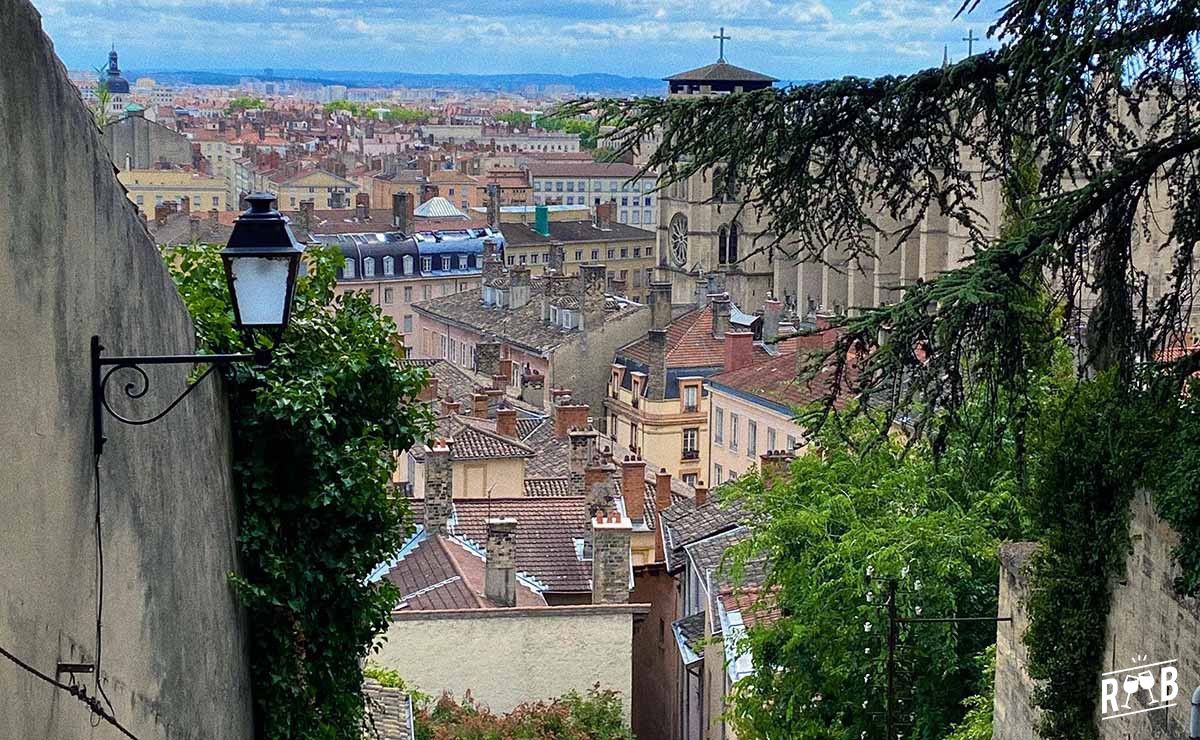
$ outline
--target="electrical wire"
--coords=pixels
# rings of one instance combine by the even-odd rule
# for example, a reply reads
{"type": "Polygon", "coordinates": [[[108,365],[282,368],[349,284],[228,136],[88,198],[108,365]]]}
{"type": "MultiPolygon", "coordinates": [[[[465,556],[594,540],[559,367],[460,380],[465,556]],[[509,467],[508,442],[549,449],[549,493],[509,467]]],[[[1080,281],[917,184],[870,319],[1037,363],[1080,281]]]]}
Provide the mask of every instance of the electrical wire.
{"type": "Polygon", "coordinates": [[[102,638],[102,622],[104,591],[104,554],[102,534],[101,509],[100,457],[97,452],[94,457],[95,519],[95,540],[97,561],[96,608],[96,651],[94,677],[95,690],[104,700],[108,706],[110,712],[115,716],[115,709],[101,682],[102,638]]]}
{"type": "Polygon", "coordinates": [[[48,684],[73,696],[86,705],[94,716],[109,723],[130,740],[138,740],[137,736],[123,726],[113,715],[106,711],[98,699],[88,695],[85,687],[80,685],[63,683],[36,669],[4,648],[0,646],[0,654],[20,668],[48,684]]]}

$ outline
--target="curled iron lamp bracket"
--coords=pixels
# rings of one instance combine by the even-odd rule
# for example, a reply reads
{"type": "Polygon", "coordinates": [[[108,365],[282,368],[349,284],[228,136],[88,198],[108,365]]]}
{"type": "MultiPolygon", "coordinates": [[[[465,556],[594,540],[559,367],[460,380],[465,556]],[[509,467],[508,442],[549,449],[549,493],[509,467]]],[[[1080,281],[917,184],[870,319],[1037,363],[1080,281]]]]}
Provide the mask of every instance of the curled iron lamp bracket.
{"type": "Polygon", "coordinates": [[[101,455],[106,441],[103,431],[103,417],[105,413],[124,424],[137,426],[148,425],[164,417],[184,400],[198,385],[218,367],[238,362],[265,362],[265,356],[256,353],[146,356],[121,356],[105,357],[98,335],[91,338],[91,372],[93,439],[94,454],[101,455]],[[114,374],[124,370],[132,372],[135,377],[124,385],[123,391],[126,398],[136,400],[143,398],[149,389],[150,381],[143,365],[208,364],[207,368],[196,378],[187,384],[183,392],[158,413],[145,417],[131,417],[114,410],[107,397],[107,387],[114,374]]]}

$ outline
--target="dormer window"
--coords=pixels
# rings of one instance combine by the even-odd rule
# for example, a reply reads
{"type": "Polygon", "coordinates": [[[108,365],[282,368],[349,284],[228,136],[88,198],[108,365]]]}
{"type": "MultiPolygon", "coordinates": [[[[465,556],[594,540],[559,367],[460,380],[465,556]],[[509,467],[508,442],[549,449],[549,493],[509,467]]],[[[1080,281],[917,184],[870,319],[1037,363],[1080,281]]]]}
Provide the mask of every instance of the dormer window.
{"type": "Polygon", "coordinates": [[[550,305],[550,323],[556,326],[559,322],[559,310],[557,306],[550,305]]]}
{"type": "Polygon", "coordinates": [[[368,257],[363,259],[363,277],[374,277],[375,273],[375,259],[371,257],[368,257]]]}
{"type": "Polygon", "coordinates": [[[406,255],[402,257],[403,271],[405,275],[410,275],[413,273],[414,265],[413,257],[409,255],[406,255]]]}
{"type": "Polygon", "coordinates": [[[354,259],[348,258],[344,260],[343,271],[343,277],[347,279],[351,279],[356,278],[355,265],[354,259]]]}
{"type": "Polygon", "coordinates": [[[428,256],[421,257],[422,262],[421,267],[422,271],[427,273],[432,271],[433,268],[432,263],[432,257],[428,256]]]}
{"type": "Polygon", "coordinates": [[[395,273],[395,261],[393,256],[385,256],[383,259],[383,272],[385,276],[393,276],[395,273]]]}

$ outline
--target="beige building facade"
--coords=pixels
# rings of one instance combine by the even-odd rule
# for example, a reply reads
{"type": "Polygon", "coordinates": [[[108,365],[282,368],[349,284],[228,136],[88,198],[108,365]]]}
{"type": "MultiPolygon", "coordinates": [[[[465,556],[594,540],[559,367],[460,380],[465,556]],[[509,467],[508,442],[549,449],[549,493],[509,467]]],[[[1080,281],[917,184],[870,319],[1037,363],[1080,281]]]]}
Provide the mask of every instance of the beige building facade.
{"type": "Polygon", "coordinates": [[[118,172],[117,179],[124,185],[130,199],[148,220],[155,217],[155,207],[169,201],[179,202],[183,198],[188,198],[193,211],[216,209],[220,211],[227,210],[228,187],[224,178],[206,176],[183,170],[136,169],[118,172]]]}

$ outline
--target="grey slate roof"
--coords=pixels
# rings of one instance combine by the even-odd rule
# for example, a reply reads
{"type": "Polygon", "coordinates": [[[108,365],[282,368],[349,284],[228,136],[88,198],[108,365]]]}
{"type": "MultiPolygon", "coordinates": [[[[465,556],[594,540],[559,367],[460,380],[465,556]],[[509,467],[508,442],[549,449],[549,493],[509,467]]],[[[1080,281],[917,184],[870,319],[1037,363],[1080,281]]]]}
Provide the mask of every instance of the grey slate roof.
{"type": "Polygon", "coordinates": [[[597,227],[589,219],[576,221],[550,221],[548,225],[549,236],[544,236],[535,230],[531,224],[511,223],[501,224],[501,231],[508,246],[520,247],[561,242],[565,244],[628,241],[652,241],[656,239],[656,233],[618,222],[611,222],[602,229],[597,227]]]}
{"type": "Polygon", "coordinates": [[[663,78],[667,81],[726,82],[773,82],[778,81],[776,78],[723,62],[718,62],[663,78]]]}
{"type": "Polygon", "coordinates": [[[672,623],[672,627],[681,656],[685,666],[693,665],[703,659],[703,647],[705,624],[705,612],[697,612],[672,623]]]}
{"type": "MultiPolygon", "coordinates": [[[[569,330],[542,322],[540,297],[544,288],[541,280],[533,280],[530,291],[531,295],[529,303],[515,309],[482,306],[481,289],[465,291],[413,304],[414,308],[423,314],[452,323],[469,327],[478,332],[494,335],[504,340],[544,354],[580,336],[580,330],[569,330]]],[[[634,303],[606,310],[605,318],[610,321],[628,316],[640,310],[649,310],[645,307],[634,303]]]]}
{"type": "Polygon", "coordinates": [[[681,557],[685,546],[697,541],[739,527],[743,513],[739,504],[711,501],[698,508],[690,498],[674,504],[661,514],[664,524],[665,552],[668,570],[676,572],[684,566],[681,557]]]}

